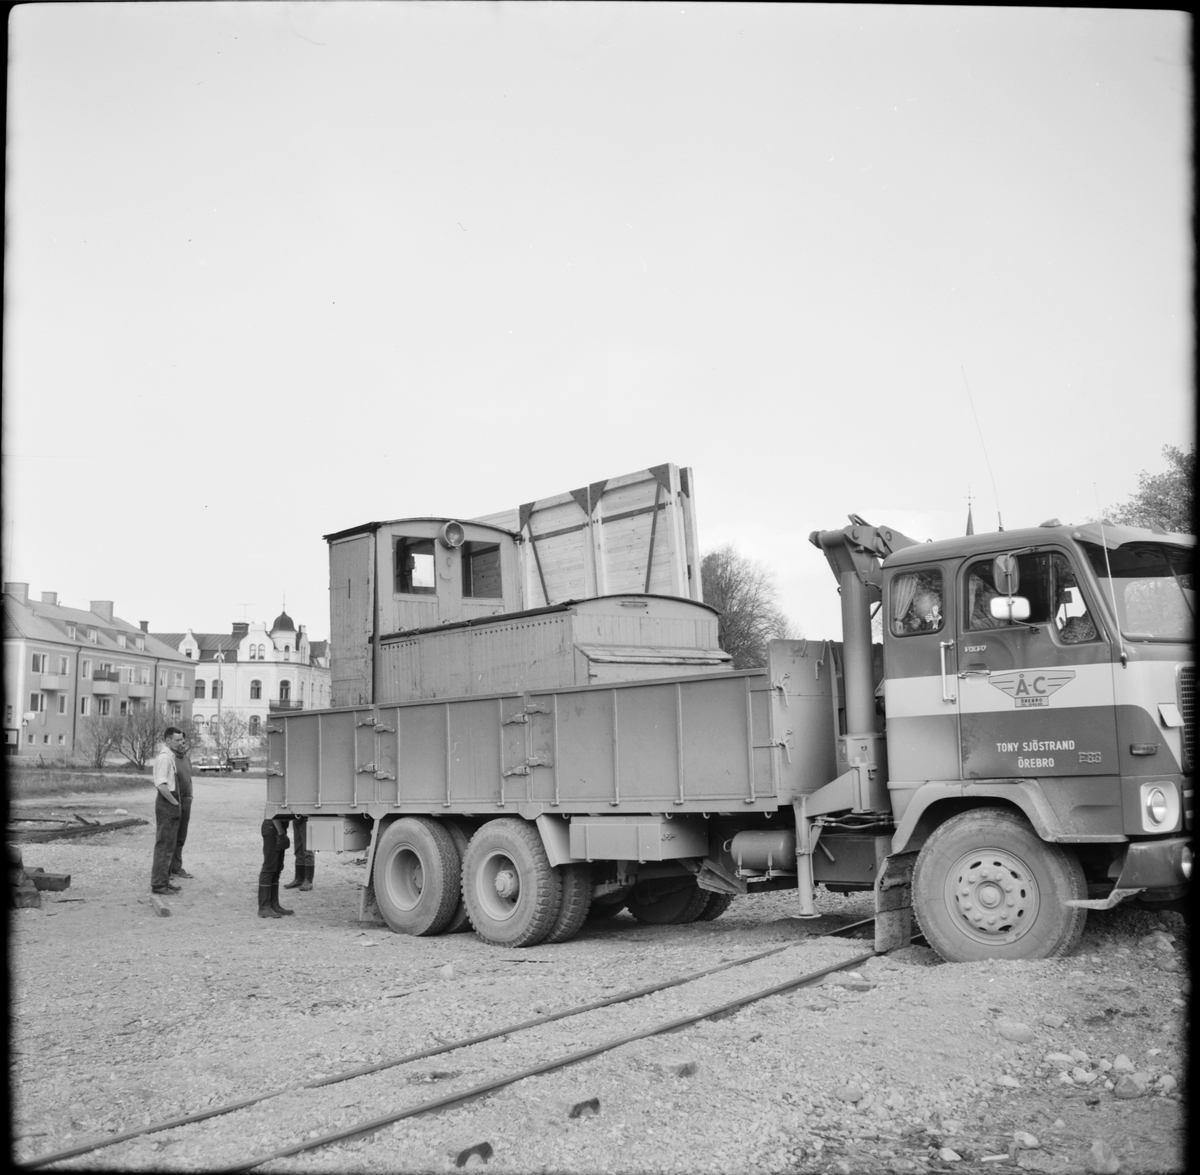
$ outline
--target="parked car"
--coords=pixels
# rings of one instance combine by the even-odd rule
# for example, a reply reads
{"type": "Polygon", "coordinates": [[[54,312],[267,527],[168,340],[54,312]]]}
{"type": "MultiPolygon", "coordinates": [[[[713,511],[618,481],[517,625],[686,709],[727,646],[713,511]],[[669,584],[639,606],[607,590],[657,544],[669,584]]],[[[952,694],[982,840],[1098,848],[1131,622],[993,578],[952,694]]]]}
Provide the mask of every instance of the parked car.
{"type": "Polygon", "coordinates": [[[192,761],[192,773],[205,774],[228,774],[236,770],[246,773],[249,767],[249,756],[243,755],[233,755],[226,758],[215,756],[208,756],[192,761]]]}

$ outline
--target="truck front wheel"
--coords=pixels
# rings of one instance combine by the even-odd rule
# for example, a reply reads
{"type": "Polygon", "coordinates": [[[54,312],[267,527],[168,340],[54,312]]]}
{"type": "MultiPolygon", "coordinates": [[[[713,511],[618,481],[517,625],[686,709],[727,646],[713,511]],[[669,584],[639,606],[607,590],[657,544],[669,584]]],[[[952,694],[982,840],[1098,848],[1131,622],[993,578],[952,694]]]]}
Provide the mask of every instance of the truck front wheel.
{"type": "Polygon", "coordinates": [[[488,821],[472,836],[462,861],[462,897],[477,937],[490,944],[511,947],[532,946],[543,940],[555,924],[561,907],[561,883],[559,873],[551,867],[536,826],[516,817],[504,817],[488,821]]]}
{"type": "Polygon", "coordinates": [[[377,905],[386,922],[394,931],[420,936],[439,935],[451,921],[459,901],[460,870],[458,853],[448,832],[435,821],[420,817],[403,817],[387,827],[378,846],[373,871],[373,883],[377,905]]]}
{"type": "Polygon", "coordinates": [[[1036,960],[1069,954],[1081,938],[1087,910],[1066,905],[1067,900],[1086,897],[1086,880],[1076,855],[1058,845],[1042,841],[1023,818],[1004,808],[983,808],[964,812],[945,821],[932,833],[918,855],[912,882],[913,909],[928,943],[951,963],[991,958],[1036,960]]]}

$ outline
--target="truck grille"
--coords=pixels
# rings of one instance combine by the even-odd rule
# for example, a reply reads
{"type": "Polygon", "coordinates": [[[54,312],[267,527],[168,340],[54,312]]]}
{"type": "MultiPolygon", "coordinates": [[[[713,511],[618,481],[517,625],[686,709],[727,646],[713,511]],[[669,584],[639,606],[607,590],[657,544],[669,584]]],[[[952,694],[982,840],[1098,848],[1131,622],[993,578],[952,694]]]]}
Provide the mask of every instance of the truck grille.
{"type": "Polygon", "coordinates": [[[1193,768],[1194,754],[1194,684],[1195,668],[1194,664],[1187,664],[1180,667],[1178,680],[1179,708],[1184,721],[1182,755],[1184,772],[1191,772],[1193,768]]]}

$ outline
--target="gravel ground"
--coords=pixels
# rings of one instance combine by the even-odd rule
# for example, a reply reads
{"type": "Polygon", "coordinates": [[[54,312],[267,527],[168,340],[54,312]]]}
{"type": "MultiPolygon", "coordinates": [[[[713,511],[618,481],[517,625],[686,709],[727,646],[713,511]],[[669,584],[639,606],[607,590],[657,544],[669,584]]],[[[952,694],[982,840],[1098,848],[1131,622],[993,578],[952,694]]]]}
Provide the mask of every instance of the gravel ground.
{"type": "MultiPolygon", "coordinates": [[[[489,1079],[697,1012],[821,967],[844,966],[870,943],[815,937],[835,925],[870,913],[870,896],[819,894],[820,921],[794,920],[792,894],[739,898],[720,920],[681,927],[644,927],[627,916],[588,925],[572,943],[516,951],[487,947],[468,934],[414,940],[355,920],[363,868],[353,855],[319,854],[314,891],[283,893],[297,916],[270,922],[255,916],[263,780],[198,779],[186,865],[194,876],[161,919],[149,901],[154,794],[147,785],[118,797],[66,797],[60,802],[92,818],[121,808],[152,823],[88,838],[24,846],[26,865],[73,875],[68,891],[43,894],[43,909],[14,911],[10,922],[12,1151],[17,1162],[137,1127],[420,1050],[780,946],[784,951],[687,985],[347,1082],[283,1095],[234,1114],[125,1142],[57,1165],[57,1169],[210,1170],[475,1086],[489,1079]]],[[[508,1172],[880,1172],[938,1170],[1184,1172],[1188,929],[1183,918],[1128,906],[1091,916],[1079,953],[1059,961],[949,965],[919,945],[839,971],[822,983],[758,1001],[729,1016],[647,1038],[444,1111],[408,1119],[348,1142],[264,1164],[262,1171],[448,1171],[463,1167],[508,1172]]]]}

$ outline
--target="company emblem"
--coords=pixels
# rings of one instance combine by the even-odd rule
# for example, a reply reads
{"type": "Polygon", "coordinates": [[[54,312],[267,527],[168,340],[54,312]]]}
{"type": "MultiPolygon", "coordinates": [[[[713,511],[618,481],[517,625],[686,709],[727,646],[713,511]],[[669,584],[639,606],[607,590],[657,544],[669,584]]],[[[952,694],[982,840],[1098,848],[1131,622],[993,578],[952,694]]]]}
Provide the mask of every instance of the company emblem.
{"type": "Polygon", "coordinates": [[[1047,671],[1032,670],[989,674],[989,683],[1013,698],[1015,708],[1030,708],[1049,707],[1049,697],[1067,684],[1075,677],[1074,671],[1067,670],[1047,671]]]}

